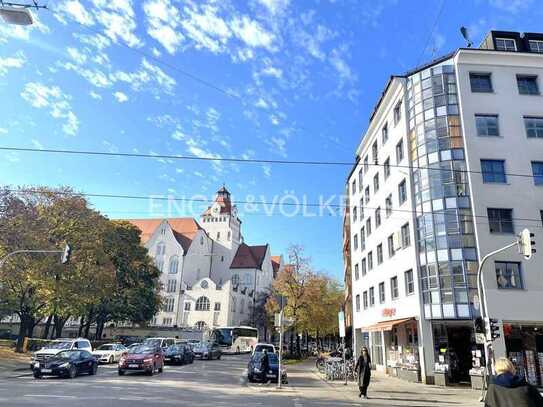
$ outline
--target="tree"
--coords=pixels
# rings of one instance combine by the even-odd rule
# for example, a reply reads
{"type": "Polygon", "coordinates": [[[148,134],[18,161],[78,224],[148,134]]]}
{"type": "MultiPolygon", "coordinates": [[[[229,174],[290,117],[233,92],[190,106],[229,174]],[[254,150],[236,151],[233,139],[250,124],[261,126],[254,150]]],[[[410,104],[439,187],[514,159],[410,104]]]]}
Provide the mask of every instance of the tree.
{"type": "Polygon", "coordinates": [[[273,315],[270,315],[267,311],[266,305],[271,295],[271,291],[267,291],[263,292],[260,292],[255,295],[255,299],[253,303],[249,306],[249,312],[250,318],[243,323],[249,325],[253,325],[257,328],[263,333],[264,338],[268,338],[268,330],[273,326],[274,322],[273,315]]]}

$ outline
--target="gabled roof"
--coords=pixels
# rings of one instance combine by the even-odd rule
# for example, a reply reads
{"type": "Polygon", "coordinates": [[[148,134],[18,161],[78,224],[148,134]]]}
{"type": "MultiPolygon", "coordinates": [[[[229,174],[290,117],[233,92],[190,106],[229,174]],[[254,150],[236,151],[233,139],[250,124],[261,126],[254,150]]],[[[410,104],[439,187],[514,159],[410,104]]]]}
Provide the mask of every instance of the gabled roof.
{"type": "Polygon", "coordinates": [[[166,220],[170,226],[176,239],[186,252],[190,246],[191,243],[196,234],[201,228],[199,224],[192,218],[187,218],[150,219],[128,219],[126,220],[141,230],[141,240],[142,244],[147,243],[155,231],[162,222],[162,221],[166,220]]]}
{"type": "MultiPolygon", "coordinates": [[[[216,197],[214,202],[218,204],[220,208],[220,214],[232,214],[232,204],[230,198],[230,194],[228,190],[223,186],[217,193],[216,197]]],[[[202,215],[203,216],[211,214],[211,210],[212,206],[209,206],[206,210],[202,215]]]]}
{"type": "Polygon", "coordinates": [[[231,269],[250,268],[254,268],[261,269],[267,251],[268,245],[252,246],[243,243],[239,246],[230,266],[231,269]]]}
{"type": "Polygon", "coordinates": [[[274,278],[276,276],[279,271],[280,267],[281,260],[281,256],[271,256],[271,260],[272,264],[274,278]]]}

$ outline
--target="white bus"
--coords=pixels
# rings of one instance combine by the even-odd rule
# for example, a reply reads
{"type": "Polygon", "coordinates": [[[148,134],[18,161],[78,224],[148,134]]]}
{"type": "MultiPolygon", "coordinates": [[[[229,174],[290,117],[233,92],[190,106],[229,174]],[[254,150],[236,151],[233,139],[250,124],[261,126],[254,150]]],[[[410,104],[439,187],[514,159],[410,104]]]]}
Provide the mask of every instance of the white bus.
{"type": "Polygon", "coordinates": [[[211,334],[211,338],[220,345],[223,353],[234,353],[251,352],[256,344],[258,343],[258,329],[246,326],[236,326],[234,327],[224,327],[214,328],[211,334]]]}

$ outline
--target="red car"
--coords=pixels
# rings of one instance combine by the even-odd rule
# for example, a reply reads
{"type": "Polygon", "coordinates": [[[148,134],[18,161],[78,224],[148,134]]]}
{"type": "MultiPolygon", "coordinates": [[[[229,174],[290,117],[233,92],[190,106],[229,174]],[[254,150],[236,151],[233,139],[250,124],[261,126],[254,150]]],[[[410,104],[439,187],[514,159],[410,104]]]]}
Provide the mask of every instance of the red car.
{"type": "Polygon", "coordinates": [[[118,373],[121,377],[126,372],[144,372],[151,376],[157,371],[162,374],[164,364],[164,355],[162,350],[160,347],[145,345],[140,345],[129,350],[129,352],[120,359],[118,367],[118,373]]]}

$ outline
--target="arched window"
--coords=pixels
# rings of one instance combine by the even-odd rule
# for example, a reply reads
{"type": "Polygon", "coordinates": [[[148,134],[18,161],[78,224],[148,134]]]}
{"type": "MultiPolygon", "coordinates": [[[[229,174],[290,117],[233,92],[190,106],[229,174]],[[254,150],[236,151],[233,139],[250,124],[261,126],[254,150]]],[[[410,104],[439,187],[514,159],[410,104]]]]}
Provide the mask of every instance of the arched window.
{"type": "Polygon", "coordinates": [[[210,302],[208,298],[204,296],[197,298],[195,309],[197,311],[209,311],[210,309],[210,302]]]}
{"type": "Polygon", "coordinates": [[[234,274],[232,277],[232,284],[235,285],[239,285],[240,281],[240,279],[239,274],[234,274]]]}
{"type": "Polygon", "coordinates": [[[252,275],[249,273],[248,273],[244,275],[243,281],[243,285],[246,287],[252,287],[252,280],[253,282],[252,275]]]}
{"type": "Polygon", "coordinates": [[[170,258],[169,267],[169,273],[172,274],[176,274],[178,271],[178,256],[173,256],[170,258]]]}
{"type": "Polygon", "coordinates": [[[163,242],[159,242],[156,247],[156,256],[164,255],[165,253],[165,244],[163,242]]]}
{"type": "Polygon", "coordinates": [[[203,321],[198,321],[195,325],[196,329],[200,330],[204,330],[206,327],[206,323],[203,321]]]}
{"type": "Polygon", "coordinates": [[[240,304],[240,311],[238,312],[243,313],[244,311],[245,302],[244,299],[241,299],[240,304]]]}

